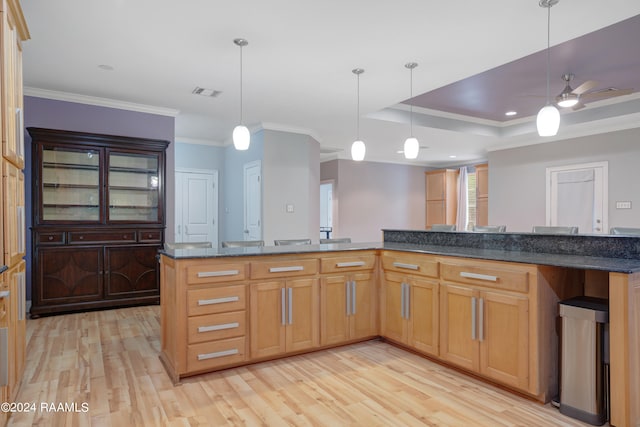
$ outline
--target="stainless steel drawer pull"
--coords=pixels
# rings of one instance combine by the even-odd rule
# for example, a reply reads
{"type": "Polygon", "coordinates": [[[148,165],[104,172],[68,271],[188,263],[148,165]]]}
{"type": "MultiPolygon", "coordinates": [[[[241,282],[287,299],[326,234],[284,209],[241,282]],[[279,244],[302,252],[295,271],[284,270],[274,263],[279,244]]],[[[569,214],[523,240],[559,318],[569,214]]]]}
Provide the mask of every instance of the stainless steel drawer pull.
{"type": "Polygon", "coordinates": [[[233,296],[231,297],[227,297],[210,299],[202,300],[198,300],[198,306],[208,305],[219,304],[224,303],[235,302],[239,301],[240,297],[238,296],[233,296]]]}
{"type": "Polygon", "coordinates": [[[239,274],[239,270],[223,270],[221,271],[199,272],[197,273],[198,278],[216,277],[227,276],[237,275],[239,274]]]}
{"type": "Polygon", "coordinates": [[[419,266],[414,264],[410,264],[398,262],[394,262],[393,265],[395,267],[405,269],[415,270],[419,270],[419,266]]]}
{"type": "Polygon", "coordinates": [[[480,280],[491,281],[496,282],[499,278],[496,276],[481,274],[469,272],[460,272],[460,276],[466,278],[476,279],[480,280]]]}
{"type": "Polygon", "coordinates": [[[471,338],[472,340],[476,340],[476,305],[477,300],[476,297],[472,297],[471,300],[471,338]]]}
{"type": "Polygon", "coordinates": [[[4,291],[0,291],[0,298],[5,298],[10,296],[10,291],[8,290],[2,290],[4,291]]]}
{"type": "Polygon", "coordinates": [[[199,354],[198,357],[198,361],[206,360],[210,359],[223,357],[238,354],[240,350],[236,349],[229,349],[231,350],[227,350],[210,353],[203,354],[199,354]]]}
{"type": "Polygon", "coordinates": [[[336,263],[336,267],[340,268],[349,267],[358,267],[365,266],[365,262],[363,261],[356,261],[352,262],[342,262],[336,263]]]}
{"type": "Polygon", "coordinates": [[[287,266],[283,267],[271,267],[268,271],[274,273],[279,272],[286,272],[299,271],[303,271],[305,267],[301,266],[287,266]]]}
{"type": "Polygon", "coordinates": [[[198,327],[198,332],[201,333],[216,331],[229,329],[238,328],[240,323],[236,322],[232,322],[232,323],[221,324],[217,325],[203,326],[198,327]]]}

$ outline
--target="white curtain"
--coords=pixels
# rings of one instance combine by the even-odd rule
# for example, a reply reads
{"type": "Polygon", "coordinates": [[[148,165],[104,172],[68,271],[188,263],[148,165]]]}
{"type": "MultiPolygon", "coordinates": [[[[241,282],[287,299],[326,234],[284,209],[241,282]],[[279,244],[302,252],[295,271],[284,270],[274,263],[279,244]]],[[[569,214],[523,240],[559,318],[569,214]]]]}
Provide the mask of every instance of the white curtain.
{"type": "Polygon", "coordinates": [[[568,172],[562,172],[558,174],[557,195],[558,199],[557,203],[558,207],[557,225],[562,226],[578,226],[580,232],[592,232],[594,213],[594,172],[591,168],[590,170],[580,170],[568,172]]]}
{"type": "Polygon", "coordinates": [[[457,209],[456,226],[456,230],[461,231],[465,231],[467,226],[468,220],[468,183],[467,168],[462,166],[459,170],[458,183],[458,192],[457,190],[458,198],[457,209]]]}

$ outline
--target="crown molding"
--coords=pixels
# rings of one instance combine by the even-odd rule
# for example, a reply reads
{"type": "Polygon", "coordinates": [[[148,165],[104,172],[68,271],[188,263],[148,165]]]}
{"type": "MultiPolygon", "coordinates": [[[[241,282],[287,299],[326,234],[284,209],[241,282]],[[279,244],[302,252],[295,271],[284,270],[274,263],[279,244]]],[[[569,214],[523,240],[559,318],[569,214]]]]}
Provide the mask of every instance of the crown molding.
{"type": "Polygon", "coordinates": [[[194,138],[177,136],[173,139],[177,143],[182,143],[194,145],[200,145],[220,147],[224,147],[229,144],[212,140],[203,139],[199,138],[194,138]]]}
{"type": "Polygon", "coordinates": [[[48,99],[105,107],[165,116],[176,117],[180,112],[179,110],[134,103],[106,98],[97,97],[72,93],[29,87],[24,87],[24,95],[48,99]]]}
{"type": "Polygon", "coordinates": [[[297,127],[288,125],[270,122],[261,122],[257,127],[267,130],[277,131],[307,135],[319,142],[321,142],[321,139],[318,134],[314,131],[310,129],[297,127]]]}

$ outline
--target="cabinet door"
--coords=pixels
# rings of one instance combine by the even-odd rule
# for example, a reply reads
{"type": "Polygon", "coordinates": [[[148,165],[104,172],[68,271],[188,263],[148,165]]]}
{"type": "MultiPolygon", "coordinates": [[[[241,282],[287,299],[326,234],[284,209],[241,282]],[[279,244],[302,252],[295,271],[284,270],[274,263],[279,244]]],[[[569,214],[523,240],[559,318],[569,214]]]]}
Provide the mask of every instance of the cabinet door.
{"type": "Polygon", "coordinates": [[[161,214],[162,208],[162,203],[160,190],[164,184],[160,183],[162,156],[158,153],[126,153],[110,151],[108,157],[108,222],[138,222],[161,223],[163,219],[161,214]]]}
{"type": "Polygon", "coordinates": [[[258,358],[277,355],[285,352],[286,301],[284,281],[272,281],[252,284],[250,288],[250,318],[251,354],[252,358],[258,358]]]}
{"type": "Polygon", "coordinates": [[[15,399],[24,368],[25,362],[26,339],[25,288],[25,261],[23,261],[13,267],[6,273],[10,286],[10,290],[9,335],[9,353],[10,369],[9,386],[8,390],[12,399],[15,399]]]}
{"type": "Polygon", "coordinates": [[[110,298],[135,297],[140,296],[157,295],[159,291],[159,280],[157,272],[157,261],[156,257],[159,246],[115,246],[105,248],[106,282],[105,297],[110,298]]]}
{"type": "Polygon", "coordinates": [[[71,304],[75,302],[93,301],[103,298],[103,251],[102,247],[74,247],[70,248],[42,248],[38,250],[35,265],[38,278],[35,282],[37,286],[34,290],[34,308],[43,305],[71,304]]]}
{"type": "Polygon", "coordinates": [[[439,171],[431,173],[426,172],[426,200],[443,200],[445,197],[445,171],[439,171]]]}
{"type": "Polygon", "coordinates": [[[287,298],[288,308],[287,306],[286,352],[302,350],[319,346],[319,335],[320,330],[319,319],[319,290],[318,279],[313,279],[304,279],[290,280],[286,282],[287,298]]]}
{"type": "Polygon", "coordinates": [[[375,302],[375,294],[376,288],[373,274],[369,273],[359,273],[351,276],[352,284],[352,298],[356,304],[350,312],[349,323],[349,339],[355,339],[377,335],[377,308],[375,302]]]}
{"type": "Polygon", "coordinates": [[[347,341],[349,337],[349,320],[347,316],[347,292],[349,292],[347,285],[348,277],[345,275],[322,277],[320,286],[321,292],[321,298],[320,302],[321,310],[321,345],[328,345],[347,341]]]}
{"type": "Polygon", "coordinates": [[[101,150],[94,148],[65,146],[65,147],[44,144],[38,145],[39,157],[39,164],[35,166],[36,174],[41,174],[36,180],[38,194],[36,200],[34,224],[58,222],[100,222],[103,215],[101,208],[102,200],[102,184],[100,171],[101,159],[101,150]]]}
{"type": "Polygon", "coordinates": [[[444,200],[437,200],[435,201],[426,201],[426,226],[428,227],[434,224],[447,224],[446,211],[446,204],[444,200]]]}
{"type": "Polygon", "coordinates": [[[406,322],[402,314],[403,302],[403,282],[401,276],[386,274],[382,287],[381,326],[383,336],[399,342],[404,342],[406,339],[406,322]]]}
{"type": "Polygon", "coordinates": [[[441,302],[440,310],[441,314],[440,358],[467,369],[477,371],[479,367],[479,342],[477,338],[476,310],[477,308],[478,292],[470,288],[445,284],[440,286],[441,302]]]}
{"type": "Polygon", "coordinates": [[[488,198],[478,198],[476,201],[476,225],[488,225],[488,198]]]}
{"type": "Polygon", "coordinates": [[[488,197],[488,165],[476,165],[476,197],[480,198],[484,198],[488,197]]]}
{"type": "Polygon", "coordinates": [[[4,161],[2,165],[3,169],[4,189],[4,210],[3,214],[4,228],[4,262],[8,265],[15,265],[21,261],[25,253],[25,222],[24,199],[24,174],[9,162],[4,161]]]}
{"type": "Polygon", "coordinates": [[[408,329],[408,344],[420,351],[434,355],[438,355],[439,339],[439,307],[438,282],[413,279],[409,281],[410,287],[410,301],[408,317],[409,318],[408,329]]]}
{"type": "Polygon", "coordinates": [[[503,294],[496,292],[481,292],[480,305],[477,318],[482,318],[482,322],[479,326],[478,335],[480,342],[480,372],[485,375],[501,382],[524,390],[528,390],[529,382],[528,368],[529,362],[529,308],[528,297],[503,294]]]}

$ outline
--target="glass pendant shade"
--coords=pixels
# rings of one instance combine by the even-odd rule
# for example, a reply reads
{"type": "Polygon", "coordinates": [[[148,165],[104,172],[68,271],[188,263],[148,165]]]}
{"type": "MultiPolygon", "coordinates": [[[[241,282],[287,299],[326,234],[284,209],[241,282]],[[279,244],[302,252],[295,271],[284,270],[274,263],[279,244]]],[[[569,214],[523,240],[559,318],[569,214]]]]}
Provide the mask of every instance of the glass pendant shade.
{"type": "Polygon", "coordinates": [[[356,161],[361,161],[363,160],[365,156],[366,148],[364,142],[360,140],[356,140],[358,141],[353,142],[351,149],[351,155],[353,160],[356,161]]]}
{"type": "Polygon", "coordinates": [[[539,136],[555,136],[558,132],[560,121],[560,114],[557,108],[552,105],[548,104],[541,109],[538,114],[536,123],[539,136]]]}
{"type": "Polygon", "coordinates": [[[238,125],[234,128],[232,136],[234,145],[236,150],[248,150],[250,143],[250,133],[247,127],[243,125],[238,125]]]}
{"type": "Polygon", "coordinates": [[[405,140],[404,147],[404,155],[406,159],[416,159],[418,155],[419,151],[419,144],[418,140],[414,137],[410,137],[405,140]]]}

